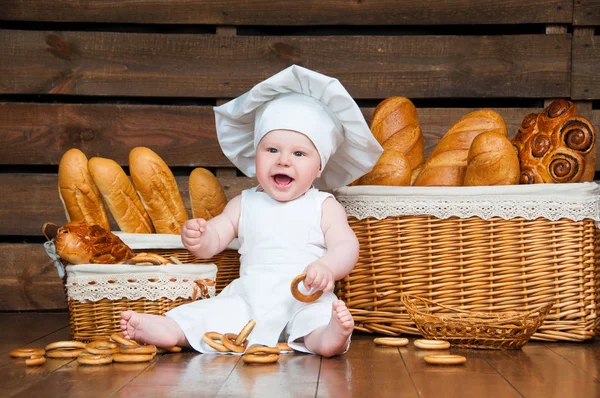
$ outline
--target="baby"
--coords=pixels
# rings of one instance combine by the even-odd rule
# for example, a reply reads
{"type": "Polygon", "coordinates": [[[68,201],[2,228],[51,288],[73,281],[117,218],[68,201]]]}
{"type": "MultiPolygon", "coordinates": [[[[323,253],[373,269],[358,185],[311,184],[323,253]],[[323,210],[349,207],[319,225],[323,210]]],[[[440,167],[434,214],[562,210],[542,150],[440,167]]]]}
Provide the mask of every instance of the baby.
{"type": "Polygon", "coordinates": [[[257,321],[247,344],[273,346],[283,340],[295,350],[329,356],[340,354],[348,349],[355,322],[346,306],[333,292],[335,282],[350,273],[358,258],[358,241],[348,223],[344,209],[331,194],[319,191],[315,186],[330,189],[345,185],[371,170],[382,150],[371,134],[357,105],[337,80],[297,66],[292,66],[259,84],[247,93],[215,110],[219,141],[225,155],[248,176],[256,176],[259,185],[232,199],[220,215],[208,221],[201,219],[187,220],[182,231],[182,242],[196,257],[209,258],[222,251],[237,236],[240,242],[240,277],[228,285],[217,297],[179,306],[162,317],[127,311],[122,313],[121,326],[125,337],[162,347],[187,346],[204,353],[217,352],[201,340],[205,332],[236,333],[251,319],[257,321]],[[290,282],[303,271],[307,274],[301,291],[320,290],[325,293],[314,303],[299,302],[291,295],[290,282]]]}

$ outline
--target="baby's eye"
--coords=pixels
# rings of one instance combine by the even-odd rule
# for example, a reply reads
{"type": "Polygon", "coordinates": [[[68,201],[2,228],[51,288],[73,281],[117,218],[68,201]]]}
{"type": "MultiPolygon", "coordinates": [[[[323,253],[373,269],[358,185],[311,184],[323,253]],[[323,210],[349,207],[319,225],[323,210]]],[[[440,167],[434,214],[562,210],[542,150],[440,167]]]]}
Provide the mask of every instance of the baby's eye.
{"type": "Polygon", "coordinates": [[[300,151],[295,151],[293,154],[298,157],[304,156],[304,153],[300,151]]]}
{"type": "Polygon", "coordinates": [[[276,153],[278,152],[276,148],[268,148],[267,151],[271,153],[276,153]]]}

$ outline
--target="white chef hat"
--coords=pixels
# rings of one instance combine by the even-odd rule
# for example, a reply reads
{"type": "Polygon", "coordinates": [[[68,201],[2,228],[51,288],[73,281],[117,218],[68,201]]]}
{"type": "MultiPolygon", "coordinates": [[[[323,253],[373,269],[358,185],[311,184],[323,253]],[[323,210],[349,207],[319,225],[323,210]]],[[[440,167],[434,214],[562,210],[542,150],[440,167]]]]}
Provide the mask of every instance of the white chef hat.
{"type": "Polygon", "coordinates": [[[344,186],[370,171],[379,158],[383,150],[372,134],[357,104],[338,80],[296,65],[293,65],[258,84],[241,96],[225,104],[214,108],[218,140],[225,155],[246,175],[252,177],[256,176],[255,163],[255,149],[264,135],[273,130],[280,129],[297,131],[307,136],[318,150],[321,160],[322,174],[314,183],[318,189],[331,189],[344,186]]]}

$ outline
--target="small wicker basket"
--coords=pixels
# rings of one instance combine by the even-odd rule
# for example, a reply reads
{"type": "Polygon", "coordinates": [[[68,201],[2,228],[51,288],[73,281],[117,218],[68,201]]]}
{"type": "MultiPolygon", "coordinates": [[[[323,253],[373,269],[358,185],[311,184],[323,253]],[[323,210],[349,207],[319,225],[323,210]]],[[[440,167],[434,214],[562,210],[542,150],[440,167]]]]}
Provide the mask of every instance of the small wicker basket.
{"type": "MultiPolygon", "coordinates": [[[[177,247],[180,243],[180,239],[164,235],[150,234],[127,234],[117,233],[125,243],[131,247],[135,253],[146,252],[159,254],[167,258],[171,258],[185,265],[192,264],[215,264],[217,269],[209,281],[199,276],[194,277],[195,269],[190,272],[192,277],[185,279],[175,275],[172,280],[178,279],[180,283],[188,284],[187,293],[182,296],[167,298],[160,295],[151,299],[144,297],[134,299],[120,296],[108,298],[99,297],[93,300],[84,300],[74,299],[72,295],[72,287],[66,283],[68,279],[66,272],[63,278],[67,300],[71,333],[73,340],[84,341],[107,338],[112,334],[120,331],[120,315],[122,311],[129,310],[147,314],[161,315],[178,306],[202,298],[208,297],[207,286],[210,286],[211,296],[217,294],[234,279],[239,276],[239,255],[234,244],[222,252],[209,259],[200,259],[194,256],[186,249],[177,247]]],[[[131,289],[127,280],[123,280],[123,275],[118,270],[115,274],[115,289],[131,289]]],[[[53,243],[47,246],[46,250],[52,259],[57,259],[54,252],[54,257],[50,254],[54,250],[53,243]]],[[[58,264],[54,261],[58,268],[67,266],[67,272],[70,267],[79,267],[66,264],[58,264]]],[[[90,291],[94,289],[95,281],[88,281],[90,291]]],[[[144,283],[152,283],[154,280],[144,280],[144,283]]],[[[198,266],[198,274],[203,273],[198,266]]],[[[170,279],[168,274],[164,277],[170,279]]]]}
{"type": "Polygon", "coordinates": [[[449,307],[424,298],[408,295],[403,295],[401,300],[408,314],[424,337],[428,339],[437,339],[449,341],[455,347],[486,349],[519,349],[528,342],[531,337],[541,325],[553,304],[552,302],[541,305],[529,311],[519,312],[497,312],[491,313],[466,311],[449,307]]]}

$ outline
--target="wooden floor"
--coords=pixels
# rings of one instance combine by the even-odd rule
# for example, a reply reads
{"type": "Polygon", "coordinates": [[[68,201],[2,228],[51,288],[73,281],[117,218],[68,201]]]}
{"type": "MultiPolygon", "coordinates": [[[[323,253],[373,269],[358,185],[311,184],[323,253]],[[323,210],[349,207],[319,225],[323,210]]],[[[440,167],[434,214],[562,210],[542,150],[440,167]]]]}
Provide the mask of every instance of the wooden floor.
{"type": "Polygon", "coordinates": [[[70,360],[49,359],[43,366],[26,368],[24,361],[9,357],[10,350],[21,347],[42,347],[51,342],[69,338],[68,316],[64,313],[52,314],[0,314],[0,397],[135,397],[139,396],[160,397],[401,397],[600,397],[600,339],[587,343],[552,343],[530,342],[520,351],[487,351],[450,348],[450,352],[467,356],[466,365],[447,367],[427,365],[423,360],[425,352],[417,350],[412,344],[403,348],[383,348],[373,345],[373,335],[355,334],[350,350],[345,355],[328,359],[313,355],[293,354],[282,356],[276,365],[246,365],[235,356],[214,356],[189,352],[157,356],[153,362],[144,364],[114,364],[96,367],[82,366],[70,360]]]}

